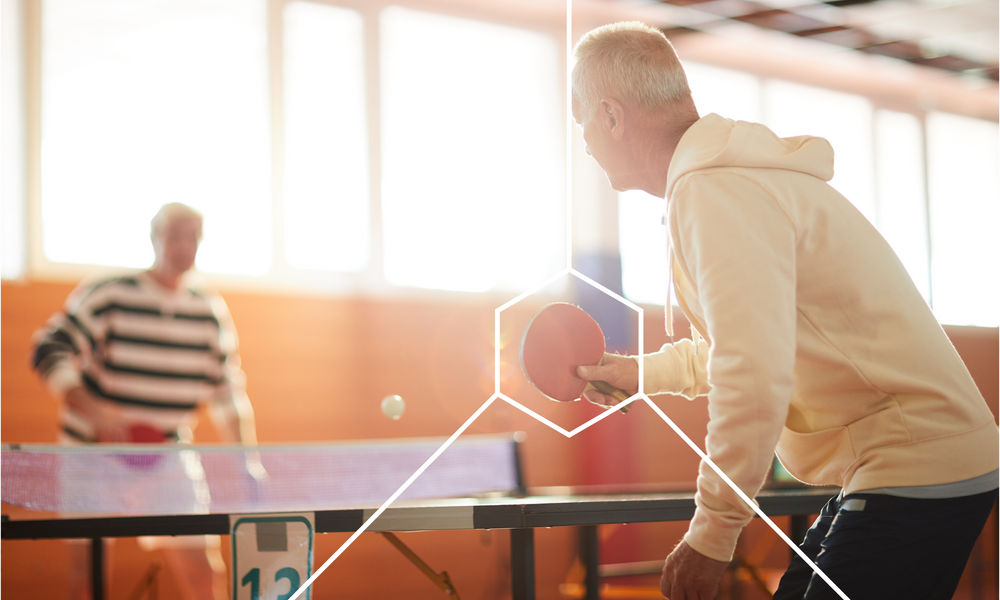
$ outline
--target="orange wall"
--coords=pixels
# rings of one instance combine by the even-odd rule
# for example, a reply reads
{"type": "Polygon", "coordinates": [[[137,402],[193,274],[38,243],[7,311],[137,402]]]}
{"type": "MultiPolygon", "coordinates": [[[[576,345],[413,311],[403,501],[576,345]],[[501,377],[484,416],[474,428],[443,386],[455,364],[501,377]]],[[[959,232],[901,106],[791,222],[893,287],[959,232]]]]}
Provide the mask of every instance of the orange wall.
{"type": "MultiPolygon", "coordinates": [[[[427,301],[371,300],[225,293],[240,336],[242,359],[262,443],[452,435],[493,393],[493,310],[508,299],[437,303],[427,301]],[[406,401],[406,412],[398,422],[387,419],[379,412],[382,397],[399,393],[406,401]]],[[[505,403],[497,401],[467,431],[471,433],[527,431],[523,461],[530,486],[544,486],[693,479],[697,460],[645,406],[605,421],[607,427],[593,428],[569,440],[505,403]],[[642,447],[668,461],[627,461],[642,447]]],[[[4,282],[0,288],[2,351],[0,437],[4,442],[51,443],[56,439],[56,405],[27,366],[31,334],[62,306],[71,284],[4,282]]],[[[383,539],[366,534],[345,553],[316,584],[317,599],[334,587],[349,597],[385,597],[425,593],[436,598],[441,593],[383,539]]],[[[404,538],[433,568],[449,571],[462,596],[481,597],[497,586],[509,586],[506,532],[409,534],[404,538]]],[[[539,304],[524,303],[502,313],[502,391],[569,430],[598,414],[601,410],[585,403],[561,404],[543,399],[520,374],[516,343],[525,324],[539,304]]],[[[3,592],[19,598],[28,585],[58,586],[64,574],[58,560],[45,561],[45,557],[63,557],[60,542],[3,542],[3,592]]],[[[553,598],[571,563],[575,546],[574,531],[561,527],[536,533],[539,598],[553,598]]],[[[142,555],[131,539],[118,541],[116,582],[136,582],[155,556],[142,555]]],[[[705,435],[697,403],[683,402],[677,420],[692,420],[695,440],[705,435]]],[[[329,534],[317,540],[317,565],[334,552],[346,537],[329,534]]],[[[195,432],[200,441],[217,440],[206,418],[195,432]]],[[[171,597],[170,575],[166,575],[160,597],[171,597]]],[[[663,548],[652,554],[623,560],[662,558],[663,548]]],[[[677,531],[662,547],[672,545],[684,530],[677,531]]],[[[23,511],[4,506],[5,511],[24,517],[23,511]]]]}
{"type": "MultiPolygon", "coordinates": [[[[239,332],[244,366],[262,443],[452,435],[493,393],[493,310],[507,300],[468,296],[469,300],[452,302],[288,296],[225,292],[239,332]],[[400,394],[407,402],[404,418],[393,422],[380,414],[379,401],[388,394],[400,394]]],[[[527,431],[524,456],[527,480],[531,486],[693,482],[698,458],[643,404],[626,415],[616,414],[570,440],[498,400],[467,430],[471,433],[527,431]]],[[[56,406],[27,366],[31,334],[62,306],[71,284],[3,282],[0,288],[0,402],[0,438],[3,442],[46,443],[55,441],[56,406]]],[[[440,593],[379,536],[365,534],[317,581],[313,598],[340,597],[440,597],[440,593]]],[[[495,597],[494,591],[508,585],[506,532],[412,533],[403,538],[434,568],[448,571],[463,597],[495,597]]],[[[502,313],[501,391],[569,430],[597,414],[598,408],[583,403],[561,404],[544,400],[522,376],[516,352],[521,330],[540,302],[531,298],[502,313]]],[[[14,597],[52,597],[64,574],[60,542],[2,542],[3,594],[14,597]]],[[[662,559],[684,531],[683,523],[619,528],[605,548],[604,562],[662,559]]],[[[947,328],[996,414],[998,390],[998,329],[947,328]]],[[[558,528],[536,532],[539,598],[556,598],[572,561],[575,542],[573,530],[558,528]]],[[[699,446],[705,437],[705,400],[687,401],[662,397],[656,401],[699,446]]],[[[125,595],[151,561],[129,540],[118,541],[115,595],[125,595]]],[[[646,308],[644,327],[646,350],[663,344],[662,309],[646,308]]],[[[347,537],[330,534],[317,539],[317,565],[322,563],[347,537]]],[[[195,432],[200,441],[216,440],[207,419],[195,432]]],[[[171,598],[172,582],[165,574],[160,597],[171,598]]],[[[23,512],[4,505],[4,512],[24,516],[23,512]]]]}

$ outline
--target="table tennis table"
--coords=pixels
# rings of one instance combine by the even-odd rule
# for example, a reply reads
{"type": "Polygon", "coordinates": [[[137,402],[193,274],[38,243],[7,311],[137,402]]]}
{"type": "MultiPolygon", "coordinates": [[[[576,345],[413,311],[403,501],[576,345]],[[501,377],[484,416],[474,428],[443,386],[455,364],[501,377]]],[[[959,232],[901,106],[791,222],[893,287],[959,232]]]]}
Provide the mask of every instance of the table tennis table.
{"type": "MultiPolygon", "coordinates": [[[[478,529],[505,529],[510,531],[511,586],[514,600],[534,600],[535,592],[534,528],[542,527],[580,527],[583,539],[592,541],[593,549],[584,556],[586,598],[598,598],[597,574],[596,529],[597,525],[690,520],[695,512],[694,492],[605,495],[532,495],[524,497],[433,499],[412,501],[390,506],[367,528],[368,532],[436,531],[478,529]]],[[[1,539],[28,539],[79,538],[95,540],[94,551],[98,553],[103,538],[155,535],[228,535],[230,531],[230,514],[201,514],[78,518],[3,520],[0,532],[1,539]]],[[[837,490],[823,488],[764,491],[756,498],[763,512],[770,516],[798,516],[799,524],[793,528],[803,530],[804,516],[817,513],[837,490]]],[[[316,533],[355,532],[377,511],[375,506],[314,511],[316,533]]],[[[95,562],[95,582],[100,581],[99,553],[95,562]]],[[[97,589],[94,598],[102,598],[103,591],[97,589]]]]}

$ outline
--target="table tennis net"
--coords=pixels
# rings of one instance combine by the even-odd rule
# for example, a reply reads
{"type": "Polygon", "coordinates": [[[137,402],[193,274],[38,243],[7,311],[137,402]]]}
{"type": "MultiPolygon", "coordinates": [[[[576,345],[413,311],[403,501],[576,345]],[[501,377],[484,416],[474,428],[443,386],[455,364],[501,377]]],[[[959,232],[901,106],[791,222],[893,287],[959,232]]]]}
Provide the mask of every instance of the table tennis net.
{"type": "MultiPolygon", "coordinates": [[[[106,445],[72,446],[4,445],[0,451],[2,502],[34,510],[91,516],[112,515],[152,515],[260,512],[290,512],[352,507],[378,507],[387,500],[447,441],[443,437],[403,440],[259,447],[252,449],[229,445],[106,445]]],[[[523,488],[513,435],[459,437],[397,498],[401,501],[434,498],[470,497],[495,493],[511,493],[523,488]]]]}

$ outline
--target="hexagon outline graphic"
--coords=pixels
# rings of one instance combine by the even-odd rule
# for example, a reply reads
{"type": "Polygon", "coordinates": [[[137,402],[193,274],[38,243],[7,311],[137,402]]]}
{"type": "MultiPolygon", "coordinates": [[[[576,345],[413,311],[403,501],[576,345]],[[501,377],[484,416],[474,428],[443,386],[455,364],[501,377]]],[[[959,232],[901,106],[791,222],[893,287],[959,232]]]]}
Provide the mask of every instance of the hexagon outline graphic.
{"type": "MultiPolygon", "coordinates": [[[[573,275],[638,313],[638,354],[644,354],[643,309],[576,270],[572,266],[572,232],[571,209],[572,185],[571,181],[572,159],[572,125],[567,131],[567,213],[567,266],[535,287],[527,290],[494,310],[494,393],[387,500],[290,596],[288,600],[296,600],[389,506],[496,400],[500,399],[568,438],[581,432],[617,411],[610,408],[569,432],[500,392],[500,313],[548,285],[560,277],[573,275]]],[[[804,552],[784,534],[778,526],[694,443],[644,392],[644,360],[638,360],[638,392],[616,407],[628,405],[641,399],[698,455],[701,460],[717,473],[734,492],[843,600],[850,600],[804,552]]],[[[567,56],[572,57],[572,0],[566,0],[566,28],[567,56]]],[[[567,109],[570,109],[570,96],[567,94],[567,109]]],[[[665,310],[671,310],[669,300],[665,310]]]]}
{"type": "MultiPolygon", "coordinates": [[[[499,317],[501,312],[567,274],[575,276],[636,311],[639,315],[638,328],[639,354],[643,354],[643,312],[641,308],[577,271],[571,267],[567,267],[538,285],[495,309],[495,335],[494,339],[495,371],[495,391],[385,502],[290,596],[288,600],[295,600],[310,587],[315,580],[407,489],[447,448],[499,398],[569,439],[617,411],[610,408],[569,432],[499,391],[499,350],[500,346],[499,317]]],[[[843,600],[851,599],[759,508],[758,504],[751,499],[651,400],[643,390],[643,361],[639,359],[639,391],[618,407],[629,404],[641,399],[725,482],[756,515],[760,518],[843,600]]]]}
{"type": "MultiPolygon", "coordinates": [[[[639,355],[643,354],[644,344],[643,317],[644,312],[642,308],[571,267],[567,267],[561,270],[538,285],[526,291],[495,309],[494,314],[494,395],[500,397],[513,406],[569,438],[606,417],[614,411],[605,411],[570,432],[529,409],[500,391],[500,337],[500,315],[502,311],[515,305],[562,277],[572,275],[636,312],[638,316],[637,335],[639,355]]],[[[615,407],[618,408],[628,406],[641,396],[641,392],[644,388],[644,361],[638,361],[639,391],[615,407]]]]}

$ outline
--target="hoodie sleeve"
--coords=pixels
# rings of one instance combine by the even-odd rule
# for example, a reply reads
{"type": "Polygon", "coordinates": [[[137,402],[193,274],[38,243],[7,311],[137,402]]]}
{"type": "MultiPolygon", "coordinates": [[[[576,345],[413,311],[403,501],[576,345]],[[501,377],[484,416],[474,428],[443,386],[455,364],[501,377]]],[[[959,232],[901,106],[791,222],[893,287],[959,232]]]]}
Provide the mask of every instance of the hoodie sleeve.
{"type": "MultiPolygon", "coordinates": [[[[672,240],[676,257],[694,284],[711,341],[708,363],[708,402],[709,420],[705,445],[708,459],[751,499],[758,493],[770,467],[792,395],[796,343],[795,252],[796,234],[794,225],[771,194],[753,179],[731,172],[691,174],[678,183],[670,202],[672,240]]],[[[717,560],[731,560],[740,531],[755,513],[705,460],[700,464],[695,515],[684,539],[694,550],[717,560]]]]}
{"type": "Polygon", "coordinates": [[[684,338],[673,344],[664,344],[658,352],[644,355],[640,358],[644,361],[644,392],[648,395],[667,393],[681,395],[689,399],[706,394],[709,390],[707,374],[707,365],[709,354],[708,344],[701,339],[696,345],[694,341],[684,338]]]}

